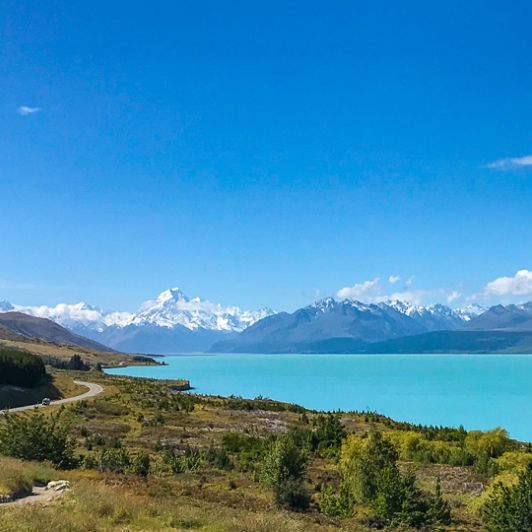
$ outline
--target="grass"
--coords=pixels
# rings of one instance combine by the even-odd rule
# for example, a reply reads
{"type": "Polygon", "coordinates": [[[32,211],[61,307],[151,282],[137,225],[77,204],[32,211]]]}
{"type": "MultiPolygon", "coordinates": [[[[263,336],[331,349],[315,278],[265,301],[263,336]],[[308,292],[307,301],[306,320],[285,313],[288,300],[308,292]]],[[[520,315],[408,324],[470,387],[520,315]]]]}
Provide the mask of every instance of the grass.
{"type": "Polygon", "coordinates": [[[25,462],[15,459],[4,457],[0,459],[0,495],[7,495],[16,498],[30,494],[34,485],[46,485],[50,480],[58,475],[57,471],[45,465],[31,462],[25,462]]]}
{"type": "MultiPolygon", "coordinates": [[[[60,532],[107,531],[196,530],[208,532],[290,532],[369,531],[362,520],[367,510],[361,508],[354,518],[339,520],[327,518],[318,510],[321,485],[338,485],[340,477],[335,457],[309,454],[307,488],[312,498],[311,511],[304,513],[285,512],[275,509],[270,493],[262,489],[254,479],[252,462],[246,462],[236,453],[228,452],[233,468],[223,469],[205,461],[196,469],[173,474],[164,460],[164,447],[171,447],[181,453],[189,446],[202,450],[222,445],[223,436],[230,432],[262,438],[293,428],[311,428],[318,412],[302,411],[279,402],[253,401],[250,410],[241,399],[199,396],[173,392],[171,381],[162,382],[113,376],[91,372],[89,380],[103,384],[105,393],[93,399],[70,405],[63,411],[77,445],[77,454],[98,459],[103,449],[125,448],[132,455],[144,450],[151,458],[152,471],[146,480],[130,473],[116,474],[93,469],[59,472],[29,463],[11,461],[11,469],[4,467],[4,458],[0,463],[0,488],[5,492],[20,483],[35,482],[40,467],[47,478],[71,480],[72,489],[65,497],[46,506],[8,508],[0,506],[0,532],[36,530],[60,532]],[[7,476],[4,471],[15,471],[9,475],[14,479],[8,488],[7,476]],[[21,472],[17,478],[17,467],[21,472]]],[[[488,482],[474,474],[472,468],[416,463],[418,486],[432,493],[436,479],[440,477],[443,494],[453,507],[454,523],[440,530],[467,532],[481,531],[481,524],[470,508],[488,482]]],[[[349,413],[343,415],[344,426],[352,433],[366,433],[371,430],[387,431],[394,422],[376,414],[349,413]]],[[[59,371],[57,377],[71,378],[80,374],[59,371]]]]}
{"type": "Polygon", "coordinates": [[[70,360],[73,355],[78,354],[86,362],[94,366],[98,363],[110,367],[117,367],[123,365],[143,365],[143,363],[134,361],[132,355],[112,351],[106,352],[67,343],[62,343],[52,342],[39,338],[25,336],[0,328],[0,347],[13,348],[28,351],[37,355],[46,355],[56,357],[66,361],[70,360]]]}
{"type": "Polygon", "coordinates": [[[150,482],[115,485],[106,485],[102,482],[96,482],[85,479],[81,479],[74,483],[73,489],[62,499],[47,506],[36,506],[5,509],[0,508],[0,530],[7,532],[19,532],[31,530],[64,532],[121,531],[183,531],[196,530],[206,532],[274,532],[285,531],[304,532],[338,530],[337,528],[320,526],[309,522],[302,522],[297,516],[274,510],[250,512],[243,509],[226,507],[178,494],[157,492],[157,497],[150,493],[150,482]]]}

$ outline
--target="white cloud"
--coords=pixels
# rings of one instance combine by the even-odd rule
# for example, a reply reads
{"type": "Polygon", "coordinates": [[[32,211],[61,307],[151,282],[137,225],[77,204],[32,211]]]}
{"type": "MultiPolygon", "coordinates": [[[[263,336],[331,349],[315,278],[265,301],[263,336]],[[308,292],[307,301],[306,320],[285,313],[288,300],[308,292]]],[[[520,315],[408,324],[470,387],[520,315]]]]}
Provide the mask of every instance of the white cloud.
{"type": "Polygon", "coordinates": [[[20,106],[17,110],[18,114],[22,116],[26,116],[27,115],[36,113],[42,110],[38,107],[20,106]]]}
{"type": "Polygon", "coordinates": [[[388,301],[394,301],[398,300],[407,303],[411,303],[416,305],[420,305],[424,296],[426,295],[426,292],[421,290],[404,290],[406,291],[392,293],[392,294],[380,296],[375,299],[376,303],[388,301]]]}
{"type": "Polygon", "coordinates": [[[407,286],[411,286],[412,285],[415,278],[415,276],[413,276],[409,277],[405,282],[406,287],[407,286]]]}
{"type": "Polygon", "coordinates": [[[447,295],[447,302],[450,303],[460,298],[461,296],[461,295],[458,291],[454,291],[447,295]]]}
{"type": "Polygon", "coordinates": [[[337,291],[336,296],[343,299],[354,299],[364,301],[372,301],[383,292],[379,283],[381,279],[375,278],[374,280],[356,284],[350,287],[344,287],[337,291]]]}
{"type": "Polygon", "coordinates": [[[487,165],[486,164],[486,168],[495,169],[506,169],[522,167],[532,166],[532,154],[526,156],[514,158],[509,158],[501,159],[487,165]]]}
{"type": "MultiPolygon", "coordinates": [[[[337,291],[336,296],[342,299],[353,299],[361,301],[365,303],[378,303],[392,300],[397,300],[418,305],[429,293],[423,290],[415,290],[405,287],[404,291],[397,291],[390,294],[382,284],[380,278],[361,282],[348,287],[344,287],[337,291]]],[[[390,276],[387,281],[392,284],[399,281],[399,276],[390,276]]],[[[411,285],[413,281],[414,277],[407,279],[407,285],[411,285]]]]}
{"type": "Polygon", "coordinates": [[[514,277],[500,277],[488,283],[484,289],[479,292],[478,296],[483,297],[502,296],[506,295],[517,296],[528,295],[532,294],[532,271],[524,269],[517,272],[514,277]]]}

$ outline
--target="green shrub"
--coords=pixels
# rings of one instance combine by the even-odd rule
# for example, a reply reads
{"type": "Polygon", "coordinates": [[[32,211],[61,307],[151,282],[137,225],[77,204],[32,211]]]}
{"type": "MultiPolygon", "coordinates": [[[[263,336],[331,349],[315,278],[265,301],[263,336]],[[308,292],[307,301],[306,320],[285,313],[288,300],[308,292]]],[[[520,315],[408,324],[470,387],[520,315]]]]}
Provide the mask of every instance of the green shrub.
{"type": "Polygon", "coordinates": [[[342,482],[338,491],[336,494],[331,486],[322,489],[322,491],[319,503],[321,512],[330,517],[346,518],[353,516],[355,500],[349,487],[345,482],[342,482]]]}
{"type": "Polygon", "coordinates": [[[68,436],[67,427],[60,422],[62,410],[53,415],[46,417],[41,412],[35,412],[30,418],[7,414],[4,425],[0,428],[0,453],[9,456],[26,460],[43,461],[51,461],[57,468],[64,469],[74,468],[77,464],[74,455],[74,445],[68,436]]]}
{"type": "Polygon", "coordinates": [[[310,501],[309,497],[303,485],[303,479],[306,473],[306,460],[304,455],[295,445],[293,441],[285,435],[270,443],[260,468],[258,477],[260,485],[274,493],[274,501],[278,508],[297,510],[303,510],[308,508],[310,501]]]}
{"type": "Polygon", "coordinates": [[[494,492],[485,506],[484,511],[484,518],[486,522],[486,531],[491,532],[532,532],[532,464],[529,464],[525,470],[519,473],[517,485],[509,486],[505,486],[500,483],[495,487],[494,492]]]}

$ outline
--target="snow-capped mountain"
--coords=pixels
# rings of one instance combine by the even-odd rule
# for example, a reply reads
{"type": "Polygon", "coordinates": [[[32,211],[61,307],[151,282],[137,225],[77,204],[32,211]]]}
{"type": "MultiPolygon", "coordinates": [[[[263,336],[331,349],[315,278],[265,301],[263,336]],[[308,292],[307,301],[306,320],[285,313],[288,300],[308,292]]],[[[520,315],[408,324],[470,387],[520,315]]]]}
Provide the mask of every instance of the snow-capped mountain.
{"type": "Polygon", "coordinates": [[[459,330],[482,310],[476,307],[465,309],[452,309],[443,305],[421,306],[398,300],[369,304],[349,299],[338,301],[330,297],[320,300],[291,314],[283,313],[268,317],[246,329],[234,338],[219,342],[212,347],[211,351],[239,352],[327,352],[349,344],[349,349],[355,349],[364,344],[438,331],[459,330]]]}
{"type": "Polygon", "coordinates": [[[255,311],[246,311],[234,306],[226,307],[198,298],[190,299],[177,287],[162,292],[156,299],[144,302],[136,313],[103,310],[82,302],[77,304],[60,304],[54,307],[42,306],[17,306],[5,301],[0,303],[0,312],[17,311],[39,317],[47,318],[76,333],[92,339],[118,350],[155,353],[171,353],[203,351],[216,341],[230,336],[242,331],[259,320],[274,313],[271,309],[266,308],[255,311]]]}

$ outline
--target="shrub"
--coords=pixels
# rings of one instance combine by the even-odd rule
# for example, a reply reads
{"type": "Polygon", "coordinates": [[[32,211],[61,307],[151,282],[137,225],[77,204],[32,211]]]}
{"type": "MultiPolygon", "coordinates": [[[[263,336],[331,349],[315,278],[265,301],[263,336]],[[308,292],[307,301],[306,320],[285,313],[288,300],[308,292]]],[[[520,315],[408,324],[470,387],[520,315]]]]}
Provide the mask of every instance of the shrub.
{"type": "Polygon", "coordinates": [[[131,464],[131,469],[134,474],[139,476],[146,477],[150,474],[150,458],[148,454],[143,451],[139,451],[133,458],[131,464]]]}
{"type": "Polygon", "coordinates": [[[319,503],[321,512],[330,517],[347,518],[353,515],[355,501],[351,491],[346,483],[342,481],[338,493],[335,493],[332,487],[323,488],[322,491],[319,503]]]}
{"type": "Polygon", "coordinates": [[[518,482],[513,486],[505,486],[500,483],[495,487],[494,492],[489,501],[486,503],[484,511],[484,518],[486,522],[486,531],[491,532],[532,532],[532,464],[529,464],[526,469],[518,475],[518,482]]]}
{"type": "Polygon", "coordinates": [[[0,428],[0,453],[9,456],[26,460],[43,461],[50,460],[57,468],[64,469],[74,468],[77,464],[74,455],[74,445],[68,436],[66,426],[60,423],[61,410],[53,415],[46,418],[40,411],[27,418],[6,414],[4,427],[0,428]]]}
{"type": "Polygon", "coordinates": [[[306,458],[289,437],[283,436],[271,443],[265,455],[259,471],[259,482],[261,486],[272,491],[274,495],[274,501],[279,508],[301,510],[308,508],[310,500],[303,485],[303,478],[306,472],[306,458]]]}

